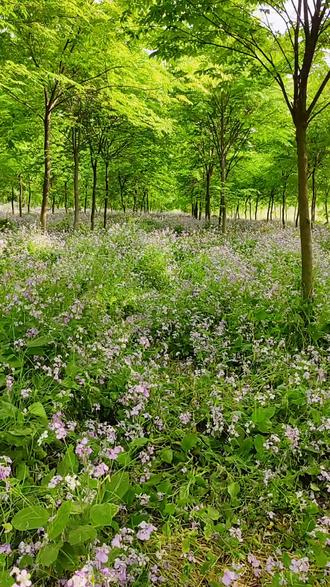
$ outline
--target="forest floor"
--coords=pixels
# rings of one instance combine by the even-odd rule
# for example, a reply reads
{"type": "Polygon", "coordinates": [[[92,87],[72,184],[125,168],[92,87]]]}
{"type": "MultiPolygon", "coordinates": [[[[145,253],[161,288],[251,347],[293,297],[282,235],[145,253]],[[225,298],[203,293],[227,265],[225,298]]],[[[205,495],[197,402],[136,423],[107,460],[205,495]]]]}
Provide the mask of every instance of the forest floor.
{"type": "Polygon", "coordinates": [[[183,215],[154,215],[110,221],[108,229],[90,232],[85,224],[73,235],[64,214],[52,218],[48,235],[42,235],[31,222],[11,223],[0,232],[0,493],[2,536],[0,547],[0,587],[41,586],[89,587],[158,585],[195,587],[328,585],[329,504],[330,476],[327,449],[329,441],[330,269],[330,231],[322,225],[315,228],[316,287],[313,315],[307,325],[301,310],[299,237],[296,229],[265,222],[231,222],[226,237],[183,215]]]}

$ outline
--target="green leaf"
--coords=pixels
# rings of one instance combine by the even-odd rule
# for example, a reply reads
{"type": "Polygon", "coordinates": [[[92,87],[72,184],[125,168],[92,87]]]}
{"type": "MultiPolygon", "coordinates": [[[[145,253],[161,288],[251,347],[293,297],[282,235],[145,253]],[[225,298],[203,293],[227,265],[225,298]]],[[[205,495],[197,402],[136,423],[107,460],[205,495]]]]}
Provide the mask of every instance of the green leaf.
{"type": "Polygon", "coordinates": [[[84,525],[72,530],[68,536],[68,541],[70,545],[75,545],[89,541],[93,540],[97,537],[97,533],[94,527],[90,525],[84,525]]]}
{"type": "Polygon", "coordinates": [[[271,419],[274,415],[277,410],[273,407],[257,407],[254,412],[252,416],[252,420],[255,425],[259,431],[264,432],[268,432],[272,426],[271,419]]]}
{"type": "Polygon", "coordinates": [[[164,509],[164,513],[169,515],[173,515],[175,513],[176,509],[176,505],[172,503],[167,503],[164,509]]]}
{"type": "Polygon", "coordinates": [[[59,464],[57,468],[57,472],[64,477],[68,474],[76,473],[78,472],[79,464],[73,448],[71,445],[67,449],[65,454],[62,460],[59,464]]]}
{"type": "Polygon", "coordinates": [[[240,486],[238,482],[233,482],[228,485],[227,490],[231,498],[234,499],[237,497],[240,491],[240,486]]]}
{"type": "Polygon", "coordinates": [[[24,508],[15,514],[11,523],[16,530],[26,531],[24,530],[38,529],[46,526],[47,522],[49,518],[49,512],[41,506],[37,505],[35,506],[31,506],[24,508]]]}
{"type": "Polygon", "coordinates": [[[1,587],[12,587],[13,583],[13,577],[10,576],[9,572],[5,571],[0,571],[0,583],[1,587]]]}
{"type": "Polygon", "coordinates": [[[37,563],[41,565],[46,567],[50,566],[57,560],[60,548],[61,548],[61,544],[46,544],[39,552],[37,556],[37,563]]]}
{"type": "Polygon", "coordinates": [[[90,513],[91,522],[96,526],[107,526],[112,524],[113,518],[119,511],[119,506],[115,504],[109,503],[105,503],[103,504],[97,504],[92,507],[90,513]]]}
{"type": "Polygon", "coordinates": [[[41,402],[35,402],[29,406],[28,411],[30,414],[35,416],[43,420],[48,420],[47,415],[43,406],[41,402]]]}
{"type": "Polygon", "coordinates": [[[123,472],[119,471],[112,475],[110,480],[107,484],[107,491],[111,496],[111,498],[116,497],[119,499],[122,499],[129,489],[130,485],[129,480],[129,475],[127,472],[123,472]]]}
{"type": "Polygon", "coordinates": [[[28,348],[41,348],[47,346],[52,343],[52,339],[47,336],[39,336],[41,337],[34,338],[27,341],[26,346],[28,348]]]}
{"type": "Polygon", "coordinates": [[[166,463],[171,464],[173,460],[173,450],[169,448],[165,448],[160,451],[160,457],[162,461],[166,463]]]}
{"type": "Polygon", "coordinates": [[[47,533],[50,540],[53,540],[59,536],[63,532],[67,525],[69,520],[70,514],[72,510],[72,501],[65,501],[60,507],[57,513],[54,518],[50,523],[47,529],[47,533]]]}
{"type": "Polygon", "coordinates": [[[0,401],[0,419],[14,419],[19,411],[14,405],[9,402],[4,401],[0,401]]]}
{"type": "Polygon", "coordinates": [[[198,441],[198,437],[196,434],[192,433],[187,433],[182,440],[181,445],[182,449],[186,452],[190,450],[196,445],[198,441]]]}

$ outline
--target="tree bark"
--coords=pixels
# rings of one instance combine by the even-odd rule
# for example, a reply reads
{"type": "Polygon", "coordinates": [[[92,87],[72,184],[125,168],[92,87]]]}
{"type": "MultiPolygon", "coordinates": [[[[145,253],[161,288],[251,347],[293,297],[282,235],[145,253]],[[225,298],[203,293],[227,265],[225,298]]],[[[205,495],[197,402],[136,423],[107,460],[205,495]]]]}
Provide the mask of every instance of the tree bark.
{"type": "Polygon", "coordinates": [[[286,224],[286,184],[283,189],[282,196],[282,208],[281,213],[282,227],[285,228],[286,224]]]}
{"type": "Polygon", "coordinates": [[[221,232],[225,235],[226,229],[226,196],[225,192],[226,188],[226,159],[224,155],[221,158],[221,193],[220,197],[219,218],[219,227],[221,228],[221,232]]]}
{"type": "Polygon", "coordinates": [[[92,161],[93,177],[92,199],[91,216],[91,230],[94,230],[95,226],[95,220],[96,204],[97,184],[97,161],[96,159],[92,161]]]}
{"type": "Polygon", "coordinates": [[[107,161],[105,164],[105,192],[104,209],[104,213],[103,226],[105,230],[107,226],[107,213],[108,209],[109,191],[109,174],[108,169],[109,165],[107,161]]]}
{"type": "Polygon", "coordinates": [[[27,208],[28,210],[28,214],[30,214],[31,202],[31,184],[29,180],[28,187],[28,204],[27,208]]]}
{"type": "Polygon", "coordinates": [[[68,200],[67,181],[65,181],[64,186],[64,201],[65,213],[69,212],[68,211],[68,200]]]}
{"type": "Polygon", "coordinates": [[[326,190],[325,196],[324,205],[326,224],[329,224],[329,220],[328,203],[328,196],[329,190],[326,190]]]}
{"type": "Polygon", "coordinates": [[[259,193],[256,197],[255,210],[255,220],[257,220],[258,209],[259,201],[259,193]]]}
{"type": "Polygon", "coordinates": [[[51,115],[51,110],[48,103],[46,95],[45,98],[45,103],[44,126],[44,174],[43,189],[41,210],[40,217],[40,222],[42,231],[46,231],[47,227],[47,211],[51,180],[51,162],[50,139],[51,115]]]}
{"type": "Polygon", "coordinates": [[[19,216],[22,217],[22,208],[23,190],[23,186],[22,177],[23,176],[19,175],[19,216]]]}
{"type": "Polygon", "coordinates": [[[306,139],[306,125],[302,122],[297,121],[296,126],[296,138],[298,161],[298,193],[299,215],[299,221],[302,261],[302,282],[303,298],[308,301],[313,297],[313,263],[312,240],[311,224],[309,211],[308,192],[308,184],[307,167],[308,163],[306,139]]]}
{"type": "Polygon", "coordinates": [[[15,213],[14,198],[14,189],[12,185],[11,190],[11,205],[12,215],[16,214],[15,213]]]}
{"type": "Polygon", "coordinates": [[[74,173],[73,181],[74,201],[74,220],[73,229],[75,230],[78,228],[80,219],[80,209],[79,186],[79,162],[80,140],[80,129],[73,126],[72,131],[72,147],[73,151],[74,173]]]}
{"type": "Polygon", "coordinates": [[[316,171],[316,166],[313,167],[312,178],[312,192],[311,213],[311,227],[313,228],[316,218],[316,201],[317,197],[316,190],[316,177],[315,179],[316,171]]]}
{"type": "Polygon", "coordinates": [[[213,170],[212,166],[208,165],[207,167],[206,165],[206,183],[205,204],[205,220],[207,224],[210,224],[211,216],[211,180],[213,170]]]}

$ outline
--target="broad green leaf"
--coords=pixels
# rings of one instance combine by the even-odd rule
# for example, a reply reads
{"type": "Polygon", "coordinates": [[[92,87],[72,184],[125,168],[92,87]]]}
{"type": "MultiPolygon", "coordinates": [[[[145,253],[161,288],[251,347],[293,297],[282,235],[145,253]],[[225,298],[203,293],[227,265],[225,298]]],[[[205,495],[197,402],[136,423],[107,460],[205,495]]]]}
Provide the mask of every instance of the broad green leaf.
{"type": "Polygon", "coordinates": [[[40,418],[44,420],[47,420],[47,415],[43,406],[41,402],[35,402],[29,406],[28,411],[30,414],[40,418]]]}
{"type": "Polygon", "coordinates": [[[31,506],[24,508],[15,514],[11,522],[14,528],[17,530],[26,531],[24,530],[38,529],[46,526],[47,522],[49,518],[49,512],[41,506],[37,505],[35,506],[31,506]]]}
{"type": "Polygon", "coordinates": [[[237,497],[240,491],[240,486],[238,482],[233,482],[228,485],[227,490],[231,498],[234,499],[237,497]]]}
{"type": "Polygon", "coordinates": [[[196,445],[198,441],[198,436],[193,433],[189,433],[184,436],[184,437],[181,442],[181,446],[184,451],[186,452],[192,449],[196,445]]]}
{"type": "Polygon", "coordinates": [[[119,510],[119,506],[115,504],[109,503],[102,504],[97,504],[92,507],[90,513],[91,522],[96,526],[107,526],[112,524],[113,517],[117,514],[119,510]]]}
{"type": "Polygon", "coordinates": [[[52,343],[52,339],[47,336],[41,336],[37,338],[33,338],[27,341],[27,345],[26,343],[27,348],[39,348],[47,346],[52,343]]]}
{"type": "Polygon", "coordinates": [[[166,463],[171,464],[173,460],[173,450],[169,448],[163,448],[160,452],[160,457],[162,461],[166,463]]]}
{"type": "Polygon", "coordinates": [[[0,583],[1,587],[12,587],[13,585],[13,577],[11,577],[8,571],[0,571],[0,583]]]}
{"type": "Polygon", "coordinates": [[[69,520],[70,514],[72,510],[72,501],[65,501],[60,507],[57,513],[54,518],[50,523],[47,529],[47,533],[50,540],[53,540],[59,536],[63,532],[67,525],[69,520]]]}
{"type": "Polygon", "coordinates": [[[50,566],[57,560],[60,548],[61,548],[61,544],[46,544],[39,552],[37,556],[37,563],[41,565],[46,567],[50,566]]]}
{"type": "Polygon", "coordinates": [[[97,533],[94,527],[90,525],[84,525],[72,530],[71,531],[68,536],[68,540],[69,544],[74,545],[91,541],[95,539],[97,535],[97,533]]]}
{"type": "Polygon", "coordinates": [[[58,474],[65,476],[69,474],[76,473],[78,472],[79,464],[73,448],[71,445],[67,449],[65,454],[58,466],[57,469],[58,474]]]}
{"type": "Polygon", "coordinates": [[[129,480],[129,474],[126,472],[121,472],[119,471],[112,475],[109,482],[108,481],[106,489],[113,499],[114,496],[121,500],[129,489],[130,485],[129,480]]]}

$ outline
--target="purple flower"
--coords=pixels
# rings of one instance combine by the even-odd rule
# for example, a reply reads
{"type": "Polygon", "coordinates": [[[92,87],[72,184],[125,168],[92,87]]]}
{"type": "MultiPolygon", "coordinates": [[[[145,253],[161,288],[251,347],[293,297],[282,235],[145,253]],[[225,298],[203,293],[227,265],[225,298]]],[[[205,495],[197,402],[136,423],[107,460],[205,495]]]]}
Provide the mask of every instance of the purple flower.
{"type": "Polygon", "coordinates": [[[308,573],[309,569],[309,561],[307,557],[303,557],[305,558],[297,559],[292,559],[290,566],[290,569],[293,573],[298,574],[303,574],[308,573]]]}
{"type": "Polygon", "coordinates": [[[0,457],[0,481],[2,481],[10,477],[11,473],[11,466],[12,460],[8,457],[4,455],[0,457]]]}
{"type": "Polygon", "coordinates": [[[239,577],[239,576],[236,572],[228,570],[226,570],[222,578],[222,583],[226,586],[231,586],[239,577]]]}
{"type": "Polygon", "coordinates": [[[110,460],[115,460],[117,459],[119,454],[123,452],[124,452],[124,450],[122,446],[117,446],[115,447],[107,450],[106,453],[106,457],[110,460]]]}
{"type": "Polygon", "coordinates": [[[93,468],[92,475],[94,478],[98,478],[103,476],[106,475],[109,470],[109,468],[105,463],[101,462],[93,468]]]}
{"type": "Polygon", "coordinates": [[[290,443],[294,449],[298,448],[300,435],[300,432],[298,428],[291,427],[290,425],[287,425],[285,429],[285,434],[290,443]]]}
{"type": "Polygon", "coordinates": [[[96,550],[95,558],[98,564],[99,563],[101,565],[107,563],[109,555],[110,549],[107,545],[103,544],[103,546],[101,547],[97,547],[96,550]]]}
{"type": "Polygon", "coordinates": [[[89,455],[93,452],[91,448],[88,443],[90,443],[89,442],[88,438],[84,437],[77,445],[75,451],[77,455],[81,458],[85,460],[88,459],[89,455]]]}
{"type": "Polygon", "coordinates": [[[190,412],[185,412],[181,414],[180,414],[179,418],[182,424],[187,425],[191,420],[192,415],[191,414],[190,412]]]}
{"type": "Polygon", "coordinates": [[[11,545],[7,543],[3,543],[5,544],[0,545],[0,554],[4,554],[7,555],[11,553],[12,552],[11,545]]]}
{"type": "Polygon", "coordinates": [[[137,526],[141,529],[137,532],[137,537],[138,539],[143,541],[147,541],[150,539],[151,535],[157,528],[151,524],[146,523],[148,522],[143,521],[137,526]]]}

